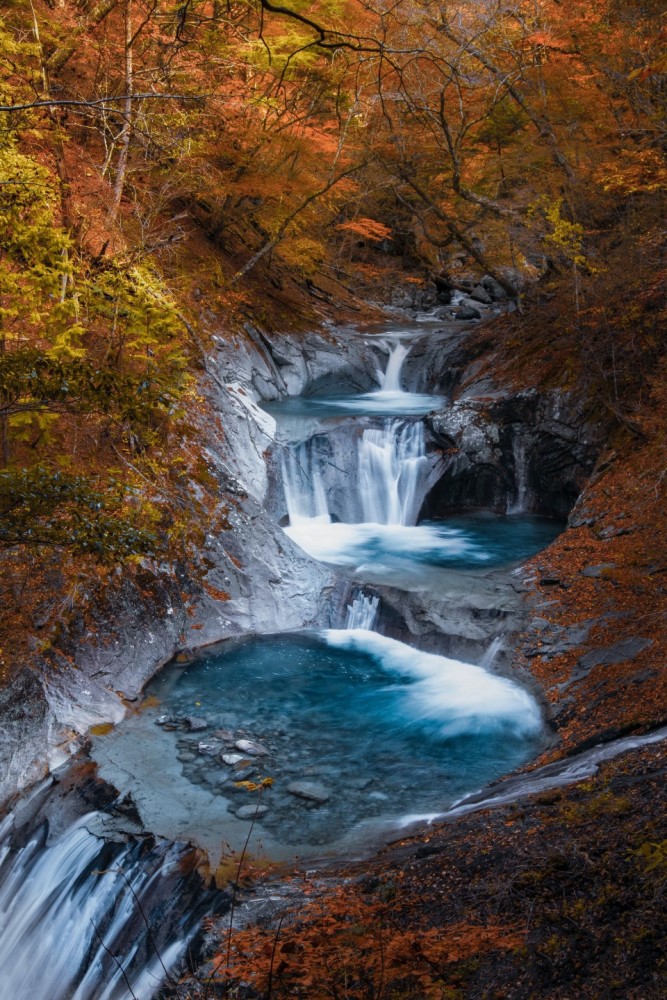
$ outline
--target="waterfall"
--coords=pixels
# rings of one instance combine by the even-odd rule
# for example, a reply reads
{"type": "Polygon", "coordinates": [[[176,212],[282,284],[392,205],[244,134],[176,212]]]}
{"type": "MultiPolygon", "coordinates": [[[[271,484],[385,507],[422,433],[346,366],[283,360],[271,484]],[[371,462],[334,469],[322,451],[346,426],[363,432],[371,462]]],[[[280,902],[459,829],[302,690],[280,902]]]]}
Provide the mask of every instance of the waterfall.
{"type": "MultiPolygon", "coordinates": [[[[383,525],[414,525],[421,501],[423,476],[428,466],[425,447],[422,421],[411,422],[399,419],[387,419],[378,427],[366,428],[352,457],[356,462],[351,471],[352,495],[347,497],[346,504],[353,513],[348,523],[371,523],[383,525]]],[[[286,503],[291,527],[314,518],[330,524],[331,515],[322,473],[329,459],[324,438],[317,436],[288,449],[283,458],[282,467],[286,503]]]]}
{"type": "Polygon", "coordinates": [[[306,518],[322,518],[330,521],[327,499],[319,469],[319,457],[314,441],[310,440],[291,447],[283,457],[282,469],[285,497],[290,523],[295,524],[298,520],[306,518]]]}
{"type": "Polygon", "coordinates": [[[423,425],[421,421],[405,422],[398,420],[386,420],[381,428],[366,428],[358,447],[358,481],[362,518],[363,522],[387,525],[405,525],[414,523],[418,512],[417,507],[419,500],[418,489],[427,462],[424,441],[423,425]]]}
{"type": "Polygon", "coordinates": [[[50,843],[46,835],[46,822],[21,849],[10,846],[12,815],[0,826],[0,978],[5,996],[15,1000],[128,1000],[128,982],[137,1000],[150,1000],[158,990],[166,973],[183,955],[201,912],[196,913],[180,899],[175,884],[181,880],[182,845],[159,844],[148,851],[141,843],[109,844],[87,830],[96,813],[79,819],[50,843]],[[169,942],[160,931],[164,906],[170,898],[175,905],[169,919],[180,924],[169,942]],[[153,930],[149,931],[141,914],[142,910],[153,930]]]}
{"type": "Polygon", "coordinates": [[[503,637],[495,637],[486,650],[481,661],[480,666],[487,670],[491,668],[504,645],[504,641],[503,637]]]}
{"type": "Polygon", "coordinates": [[[524,438],[520,432],[515,432],[512,441],[512,448],[514,464],[516,491],[514,503],[508,505],[507,514],[515,514],[525,512],[527,508],[528,493],[526,444],[524,438]]]}
{"type": "Polygon", "coordinates": [[[404,361],[411,349],[411,345],[406,345],[399,340],[391,341],[382,340],[381,342],[388,352],[387,366],[384,372],[377,372],[381,391],[386,392],[394,392],[399,393],[403,392],[400,380],[401,371],[404,361]]]}
{"type": "Polygon", "coordinates": [[[359,591],[355,596],[351,604],[348,605],[345,629],[364,629],[369,631],[373,629],[377,613],[380,598],[376,595],[371,596],[359,591]]]}

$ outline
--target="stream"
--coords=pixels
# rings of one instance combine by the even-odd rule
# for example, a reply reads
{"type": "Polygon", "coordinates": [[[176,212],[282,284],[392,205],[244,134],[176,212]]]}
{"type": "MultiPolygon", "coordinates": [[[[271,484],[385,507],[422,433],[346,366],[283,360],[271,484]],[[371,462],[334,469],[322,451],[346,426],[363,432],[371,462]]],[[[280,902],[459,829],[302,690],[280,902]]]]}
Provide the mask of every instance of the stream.
{"type": "Polygon", "coordinates": [[[37,817],[27,829],[11,815],[0,829],[0,979],[13,1000],[119,1000],[132,992],[140,1000],[153,997],[168,969],[179,964],[204,914],[222,903],[211,898],[195,905],[189,880],[174,875],[190,843],[205,851],[214,865],[247,847],[254,856],[309,865],[334,858],[365,855],[416,817],[430,819],[539,754],[548,737],[536,697],[511,676],[502,676],[504,630],[481,645],[474,663],[417,647],[410,637],[384,628],[386,594],[438,595],[462,574],[472,589],[491,570],[510,568],[546,546],[564,525],[513,507],[504,513],[471,510],[440,519],[420,517],[425,495],[443,471],[443,455],[426,444],[424,416],[448,405],[444,396],[406,390],[402,373],[411,349],[410,330],[393,329],[373,338],[378,360],[375,391],[290,397],[261,404],[274,429],[273,469],[281,482],[284,535],[312,557],[330,567],[344,583],[348,596],[338,613],[338,627],[233,638],[177,659],[148,685],[144,702],[121,722],[92,736],[90,754],[98,775],[131,807],[130,831],[110,839],[98,812],[84,813],[67,824],[37,817]],[[149,928],[162,925],[169,910],[181,917],[157,950],[149,928]]]}

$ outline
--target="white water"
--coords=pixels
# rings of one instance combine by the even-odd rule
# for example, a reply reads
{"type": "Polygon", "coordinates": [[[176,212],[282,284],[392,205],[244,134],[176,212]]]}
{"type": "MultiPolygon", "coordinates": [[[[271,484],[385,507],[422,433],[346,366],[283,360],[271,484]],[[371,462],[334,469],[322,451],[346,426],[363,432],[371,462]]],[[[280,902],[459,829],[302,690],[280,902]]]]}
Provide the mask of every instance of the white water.
{"type": "Polygon", "coordinates": [[[442,656],[417,650],[401,642],[358,627],[351,630],[327,630],[322,634],[329,644],[336,647],[369,654],[388,672],[411,678],[414,682],[404,687],[404,713],[415,720],[434,722],[441,737],[506,731],[518,737],[526,737],[538,734],[542,725],[538,704],[529,693],[510,680],[490,674],[481,667],[442,656]]]}
{"type": "Polygon", "coordinates": [[[378,595],[370,596],[361,591],[356,594],[351,604],[348,604],[345,628],[351,630],[359,629],[368,630],[372,630],[377,614],[379,603],[379,599],[378,595]]]}
{"type": "Polygon", "coordinates": [[[94,813],[77,821],[47,847],[39,833],[24,847],[16,852],[9,847],[11,815],[0,830],[0,983],[6,1000],[126,1000],[130,996],[123,974],[98,939],[95,927],[107,947],[121,960],[137,1000],[151,1000],[165,975],[159,957],[168,969],[183,955],[187,941],[176,941],[160,956],[140,960],[135,971],[129,969],[142,943],[143,934],[136,931],[137,909],[133,891],[141,901],[164,872],[160,865],[151,874],[130,858],[131,849],[125,846],[112,863],[113,872],[99,873],[104,843],[85,829],[94,813]],[[132,892],[119,870],[125,870],[132,892]]]}

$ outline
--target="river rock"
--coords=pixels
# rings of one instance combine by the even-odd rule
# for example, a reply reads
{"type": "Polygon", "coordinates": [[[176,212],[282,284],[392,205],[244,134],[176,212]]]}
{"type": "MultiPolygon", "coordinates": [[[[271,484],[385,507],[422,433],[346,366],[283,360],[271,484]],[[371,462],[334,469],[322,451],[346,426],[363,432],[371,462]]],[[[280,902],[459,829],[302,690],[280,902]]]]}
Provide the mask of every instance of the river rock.
{"type": "Polygon", "coordinates": [[[331,798],[331,793],[325,786],[318,782],[304,781],[295,781],[288,786],[287,791],[293,795],[308,800],[319,803],[327,802],[331,798]]]}
{"type": "Polygon", "coordinates": [[[242,739],[236,741],[235,745],[237,749],[242,751],[246,754],[253,756],[265,756],[269,754],[268,749],[252,740],[242,739]]]}
{"type": "Polygon", "coordinates": [[[202,717],[187,717],[186,724],[187,728],[192,732],[202,731],[208,728],[208,721],[202,717]]]}
{"type": "Polygon", "coordinates": [[[454,318],[461,321],[477,320],[481,319],[481,312],[472,305],[464,304],[454,312],[454,318]]]}
{"type": "Polygon", "coordinates": [[[221,741],[200,741],[197,746],[198,752],[203,755],[214,756],[222,751],[222,745],[221,741]]]}
{"type": "Polygon", "coordinates": [[[498,281],[489,275],[485,275],[482,279],[481,284],[490,297],[495,301],[505,301],[508,297],[507,293],[504,288],[500,285],[498,281]]]}
{"type": "Polygon", "coordinates": [[[243,755],[235,753],[226,753],[221,755],[221,759],[226,765],[233,766],[238,764],[244,760],[243,755]]]}
{"type": "Polygon", "coordinates": [[[470,298],[480,303],[487,305],[492,304],[492,298],[481,284],[476,286],[470,294],[470,298]]]}
{"type": "Polygon", "coordinates": [[[240,819],[245,820],[251,820],[265,815],[268,811],[268,806],[257,804],[250,804],[242,806],[235,810],[235,816],[240,819]]]}

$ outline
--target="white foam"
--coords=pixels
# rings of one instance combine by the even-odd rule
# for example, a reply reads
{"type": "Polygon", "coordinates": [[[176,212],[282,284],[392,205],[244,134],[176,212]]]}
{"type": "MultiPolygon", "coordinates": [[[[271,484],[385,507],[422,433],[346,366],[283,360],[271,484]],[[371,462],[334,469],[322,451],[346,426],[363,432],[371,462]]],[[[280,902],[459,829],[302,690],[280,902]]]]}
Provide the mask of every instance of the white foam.
{"type": "Polygon", "coordinates": [[[294,515],[291,524],[285,530],[289,537],[313,557],[327,563],[359,569],[370,560],[376,563],[378,559],[438,562],[444,559],[465,557],[469,562],[483,564],[491,558],[488,552],[458,529],[446,529],[432,525],[407,526],[364,522],[355,524],[332,522],[328,516],[306,517],[294,515]]]}
{"type": "Polygon", "coordinates": [[[437,723],[441,735],[445,737],[501,731],[510,732],[519,737],[526,737],[537,734],[541,727],[540,711],[536,701],[529,693],[510,680],[493,675],[481,667],[434,654],[419,651],[401,642],[364,629],[344,630],[329,629],[322,634],[330,645],[371,655],[385,670],[413,679],[413,683],[402,688],[405,714],[415,720],[437,723]]]}

